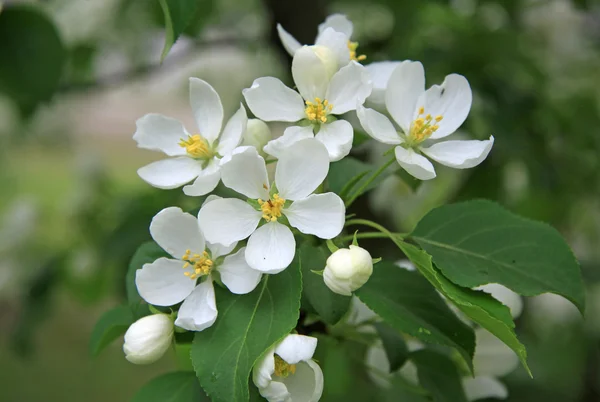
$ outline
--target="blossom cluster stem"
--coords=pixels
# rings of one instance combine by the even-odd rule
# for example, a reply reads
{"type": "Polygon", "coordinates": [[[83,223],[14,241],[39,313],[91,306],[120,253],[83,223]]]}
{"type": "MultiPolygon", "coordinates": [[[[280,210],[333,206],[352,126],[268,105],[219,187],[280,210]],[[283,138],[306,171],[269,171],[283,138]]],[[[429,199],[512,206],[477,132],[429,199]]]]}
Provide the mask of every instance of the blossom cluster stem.
{"type": "Polygon", "coordinates": [[[373,181],[391,165],[395,162],[395,157],[392,157],[385,163],[369,176],[356,191],[354,191],[352,196],[345,202],[345,207],[348,208],[365,190],[373,181]]]}

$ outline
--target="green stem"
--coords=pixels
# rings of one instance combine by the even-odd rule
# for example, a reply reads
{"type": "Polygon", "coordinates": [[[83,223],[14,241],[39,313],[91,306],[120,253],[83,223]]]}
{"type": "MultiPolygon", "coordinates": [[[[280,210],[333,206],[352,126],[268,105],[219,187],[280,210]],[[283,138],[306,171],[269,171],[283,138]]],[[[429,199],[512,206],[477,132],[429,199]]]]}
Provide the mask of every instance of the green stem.
{"type": "Polygon", "coordinates": [[[377,169],[374,173],[370,175],[368,179],[363,182],[362,184],[345,203],[345,207],[348,208],[363,192],[372,182],[392,164],[395,162],[395,155],[385,163],[377,169]]]}
{"type": "MultiPolygon", "coordinates": [[[[388,234],[383,233],[379,232],[365,232],[361,233],[357,233],[357,236],[356,234],[357,239],[380,238],[388,238],[388,234]]],[[[354,235],[346,235],[341,238],[341,241],[344,242],[352,241],[354,237],[354,235]]],[[[395,236],[402,238],[404,237],[408,234],[402,233],[391,233],[395,236]]]]}
{"type": "Polygon", "coordinates": [[[368,226],[378,230],[383,234],[386,235],[381,237],[387,237],[400,247],[404,236],[404,234],[396,233],[391,232],[380,224],[364,219],[351,219],[346,221],[345,226],[359,225],[368,226]]]}

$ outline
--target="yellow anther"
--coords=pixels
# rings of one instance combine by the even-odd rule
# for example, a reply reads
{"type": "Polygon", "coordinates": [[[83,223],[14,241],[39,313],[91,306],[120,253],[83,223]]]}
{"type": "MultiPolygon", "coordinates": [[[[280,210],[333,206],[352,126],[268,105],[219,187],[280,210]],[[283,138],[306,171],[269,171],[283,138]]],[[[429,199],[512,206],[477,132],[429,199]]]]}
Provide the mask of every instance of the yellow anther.
{"type": "Polygon", "coordinates": [[[440,122],[443,118],[443,116],[441,115],[437,115],[435,118],[436,122],[440,122]]]}
{"type": "Polygon", "coordinates": [[[276,219],[282,216],[282,211],[285,201],[282,197],[281,199],[278,194],[274,194],[270,200],[264,201],[261,199],[257,200],[260,206],[263,215],[261,216],[268,222],[278,221],[276,219]]]}
{"type": "Polygon", "coordinates": [[[347,45],[350,55],[350,59],[355,61],[359,61],[359,62],[364,60],[368,57],[365,55],[357,55],[356,51],[359,44],[358,42],[347,41],[347,45]]]}
{"type": "Polygon", "coordinates": [[[188,248],[182,258],[185,263],[183,268],[193,267],[194,272],[187,271],[183,274],[191,279],[195,279],[201,276],[208,275],[212,270],[213,265],[213,261],[209,257],[208,251],[203,251],[202,255],[196,253],[192,254],[188,248]]]}
{"type": "Polygon", "coordinates": [[[431,114],[425,114],[425,110],[424,106],[420,106],[418,110],[418,116],[413,122],[410,129],[409,136],[409,141],[414,144],[420,143],[430,137],[433,133],[439,129],[439,125],[434,123],[439,123],[443,119],[443,115],[438,115],[434,118],[431,114]]]}
{"type": "Polygon", "coordinates": [[[199,134],[194,134],[196,135],[188,136],[188,140],[181,139],[179,145],[183,148],[185,148],[187,153],[191,156],[195,158],[206,159],[212,158],[214,154],[209,145],[207,141],[199,134]]]}
{"type": "Polygon", "coordinates": [[[287,363],[279,356],[275,353],[274,358],[275,362],[274,375],[283,378],[287,378],[290,374],[295,374],[296,369],[296,365],[287,363]]]}
{"type": "Polygon", "coordinates": [[[305,113],[309,121],[325,123],[327,120],[327,114],[330,113],[334,106],[326,100],[322,100],[319,98],[315,98],[313,102],[305,101],[306,106],[305,113]]]}
{"type": "Polygon", "coordinates": [[[424,114],[424,110],[425,110],[423,106],[422,105],[419,109],[419,113],[417,114],[421,115],[424,114]]]}

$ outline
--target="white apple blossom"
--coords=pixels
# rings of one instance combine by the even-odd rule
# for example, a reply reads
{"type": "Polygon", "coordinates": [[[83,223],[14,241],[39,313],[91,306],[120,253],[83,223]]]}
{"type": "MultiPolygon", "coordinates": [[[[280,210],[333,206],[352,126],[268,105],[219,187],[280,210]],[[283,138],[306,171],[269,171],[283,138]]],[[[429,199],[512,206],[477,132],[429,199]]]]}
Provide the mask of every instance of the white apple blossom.
{"type": "Polygon", "coordinates": [[[353,110],[364,102],[371,92],[371,84],[369,75],[364,67],[353,61],[336,72],[328,63],[328,48],[303,46],[295,54],[292,64],[292,75],[299,92],[286,87],[279,79],[272,77],[256,78],[251,87],[243,90],[243,94],[250,110],[259,118],[265,121],[278,121],[298,123],[287,128],[282,136],[269,142],[264,148],[265,152],[277,158],[286,149],[298,141],[307,138],[315,138],[324,144],[329,154],[330,161],[337,161],[349,154],[352,145],[353,135],[352,125],[344,120],[337,120],[334,116],[353,110]]]}
{"type": "Polygon", "coordinates": [[[139,147],[165,153],[169,158],[151,163],[139,169],[138,174],[145,181],[155,187],[163,189],[173,189],[195,180],[183,188],[185,194],[191,196],[199,196],[207,194],[216,187],[220,179],[219,160],[240,144],[243,134],[246,129],[247,119],[245,108],[241,105],[237,112],[231,117],[223,129],[223,108],[219,95],[208,83],[197,78],[190,78],[190,103],[199,131],[190,134],[180,121],[158,114],[147,114],[136,122],[137,129],[133,137],[139,147]]]}
{"type": "Polygon", "coordinates": [[[270,402],[317,402],[321,397],[323,390],[323,373],[318,364],[312,359],[317,345],[317,338],[294,334],[289,334],[274,347],[267,351],[263,358],[254,365],[252,376],[253,382],[258,388],[260,394],[270,402]]]}
{"type": "MultiPolygon", "coordinates": [[[[234,242],[225,247],[218,244],[206,243],[196,218],[176,207],[169,207],[161,211],[154,217],[150,226],[150,233],[157,244],[174,258],[160,258],[152,263],[146,264],[136,272],[136,286],[141,297],[149,303],[158,306],[170,306],[182,302],[175,325],[191,331],[201,331],[211,326],[217,318],[217,312],[212,275],[217,272],[222,282],[232,293],[243,294],[251,292],[260,281],[261,273],[248,267],[244,258],[245,248],[239,249],[236,253],[228,255],[238,245],[234,242]]],[[[218,196],[216,200],[208,199],[205,206],[218,201],[218,196]]]]}
{"type": "Polygon", "coordinates": [[[249,266],[259,271],[271,274],[281,272],[291,263],[295,254],[296,243],[292,232],[286,223],[304,233],[327,239],[337,236],[343,228],[345,217],[345,207],[339,196],[333,193],[312,194],[326,177],[329,169],[328,154],[323,145],[314,139],[306,139],[296,143],[293,148],[283,152],[277,164],[274,183],[270,186],[265,161],[258,154],[254,147],[240,147],[222,161],[221,171],[224,185],[249,198],[249,202],[231,198],[212,201],[201,208],[198,216],[200,226],[208,241],[222,244],[226,246],[249,237],[244,256],[249,266]],[[261,221],[265,223],[259,227],[261,221]]]}
{"type": "Polygon", "coordinates": [[[367,250],[358,246],[350,245],[349,248],[343,248],[339,249],[329,256],[326,262],[326,266],[323,272],[323,279],[327,287],[335,293],[347,296],[351,296],[352,292],[363,286],[369,279],[373,271],[373,261],[371,256],[367,250]]]}
{"type": "Polygon", "coordinates": [[[266,123],[259,119],[249,119],[247,125],[247,129],[243,136],[241,146],[251,146],[255,147],[261,156],[266,156],[263,150],[264,146],[272,139],[271,131],[269,127],[266,123]]]}
{"type": "Polygon", "coordinates": [[[433,142],[453,134],[464,122],[470,110],[472,99],[471,89],[465,77],[455,74],[448,75],[441,85],[435,85],[425,91],[425,77],[421,62],[405,61],[395,68],[389,79],[385,95],[385,102],[387,110],[402,131],[398,131],[390,119],[377,111],[357,105],[357,115],[365,131],[376,140],[386,144],[395,145],[395,156],[401,167],[419,180],[435,179],[436,175],[433,165],[421,153],[442,164],[453,168],[464,169],[476,166],[486,158],[494,142],[494,136],[482,141],[474,140],[461,141],[456,140],[433,142]]]}
{"type": "Polygon", "coordinates": [[[123,349],[126,359],[135,364],[149,364],[154,362],[161,358],[171,345],[174,331],[174,326],[171,317],[165,314],[154,314],[142,318],[138,320],[129,327],[125,334],[124,339],[123,349]]]}

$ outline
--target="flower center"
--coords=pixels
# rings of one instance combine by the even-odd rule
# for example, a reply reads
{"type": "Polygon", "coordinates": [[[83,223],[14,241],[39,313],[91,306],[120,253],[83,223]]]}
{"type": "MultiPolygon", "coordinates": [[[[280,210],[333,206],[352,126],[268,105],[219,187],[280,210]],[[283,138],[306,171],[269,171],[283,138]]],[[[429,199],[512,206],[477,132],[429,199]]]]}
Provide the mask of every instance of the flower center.
{"type": "Polygon", "coordinates": [[[210,274],[212,270],[213,265],[213,261],[209,257],[208,251],[205,251],[201,254],[191,254],[189,248],[181,259],[186,262],[182,268],[186,268],[192,266],[195,272],[184,272],[184,275],[189,277],[191,279],[195,279],[198,277],[210,274]]]}
{"type": "Polygon", "coordinates": [[[357,57],[357,53],[356,51],[359,45],[359,43],[348,40],[347,46],[350,54],[350,59],[359,62],[364,60],[368,57],[365,55],[358,55],[357,57]]]}
{"type": "Polygon", "coordinates": [[[276,353],[274,356],[275,361],[275,365],[274,374],[279,377],[286,378],[291,374],[295,374],[296,369],[296,365],[292,365],[286,362],[279,356],[276,353]]]}
{"type": "Polygon", "coordinates": [[[417,118],[412,122],[409,135],[409,139],[411,143],[417,144],[429,138],[433,133],[439,129],[438,123],[443,119],[443,115],[438,115],[434,117],[430,114],[425,115],[425,111],[423,105],[419,109],[419,113],[417,118]]]}
{"type": "Polygon", "coordinates": [[[306,106],[305,111],[307,118],[311,121],[316,122],[320,122],[325,123],[327,120],[327,114],[332,111],[333,105],[326,100],[322,100],[318,97],[314,99],[314,102],[309,101],[305,101],[306,106]]]}
{"type": "Polygon", "coordinates": [[[281,217],[282,213],[282,209],[285,203],[285,199],[280,198],[278,194],[274,194],[269,200],[265,201],[261,199],[257,200],[263,213],[262,217],[268,222],[277,221],[277,218],[281,217]]]}
{"type": "Polygon", "coordinates": [[[186,149],[186,151],[191,157],[195,158],[204,159],[208,159],[212,158],[214,154],[211,149],[207,141],[199,134],[188,136],[187,140],[182,139],[179,143],[181,147],[186,149]]]}

